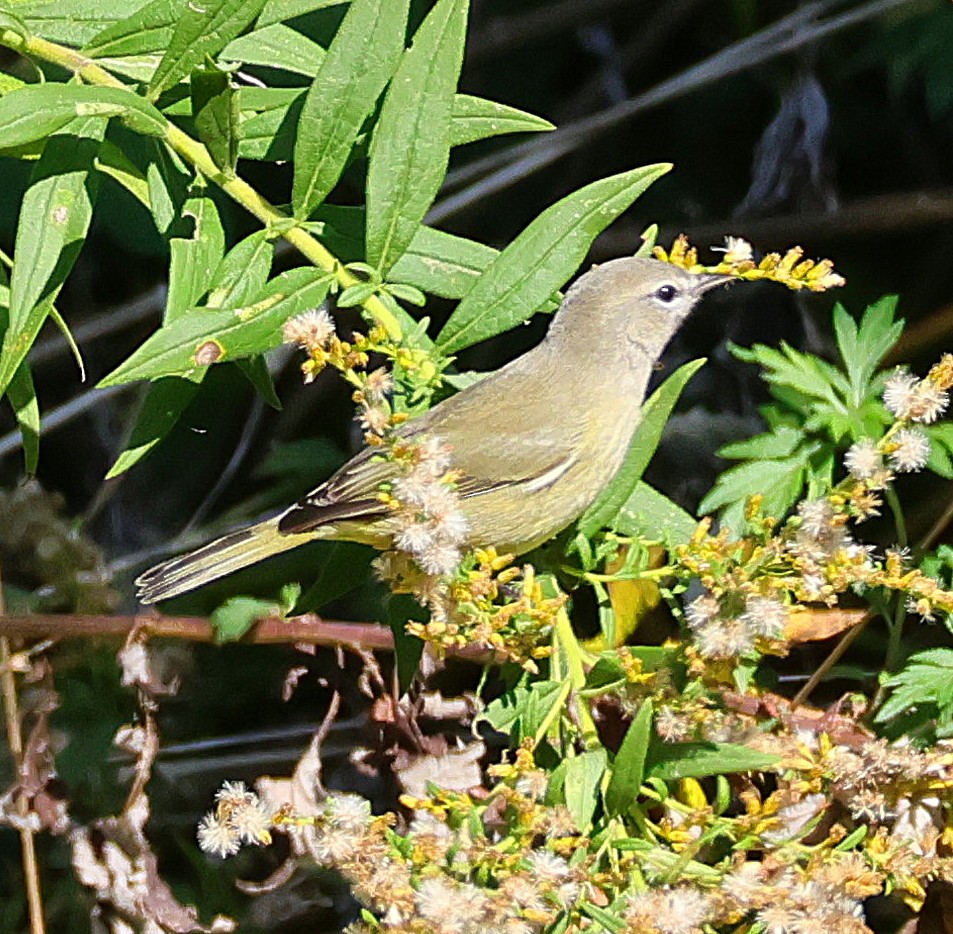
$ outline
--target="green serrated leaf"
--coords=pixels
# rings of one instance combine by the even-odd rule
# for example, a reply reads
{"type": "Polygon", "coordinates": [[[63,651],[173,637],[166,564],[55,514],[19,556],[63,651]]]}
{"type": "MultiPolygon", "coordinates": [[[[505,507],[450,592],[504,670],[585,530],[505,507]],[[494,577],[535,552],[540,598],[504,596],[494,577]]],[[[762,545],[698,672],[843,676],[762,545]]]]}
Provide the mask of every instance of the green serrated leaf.
{"type": "Polygon", "coordinates": [[[512,328],[535,313],[579,266],[596,236],[627,208],[647,187],[670,169],[668,164],[645,167],[600,180],[568,196],[546,210],[530,223],[492,263],[455,309],[437,339],[437,348],[445,354],[450,354],[512,328]]]}
{"type": "Polygon", "coordinates": [[[204,143],[217,167],[230,174],[234,172],[238,157],[239,116],[237,93],[231,83],[229,74],[216,66],[212,65],[191,72],[190,83],[193,120],[200,140],[204,143]]]}
{"type": "Polygon", "coordinates": [[[98,177],[91,171],[106,125],[105,119],[79,119],[49,139],[33,171],[29,186],[22,200],[14,251],[14,264],[10,285],[9,322],[0,352],[0,394],[5,393],[51,310],[56,297],[84,242],[92,216],[92,207],[98,187],[98,177]]]}
{"type": "Polygon", "coordinates": [[[653,746],[651,759],[646,769],[646,775],[666,782],[686,778],[700,778],[722,774],[763,771],[778,764],[779,758],[738,744],[725,743],[691,742],[687,743],[661,744],[653,746]]]}
{"type": "Polygon", "coordinates": [[[590,536],[601,528],[614,528],[620,513],[635,490],[636,486],[656,449],[667,421],[687,382],[706,363],[705,358],[683,365],[660,386],[644,405],[640,421],[621,467],[609,485],[578,521],[577,527],[583,535],[590,536]]]}
{"type": "Polygon", "coordinates": [[[164,91],[178,84],[209,57],[214,57],[231,41],[243,32],[262,10],[265,0],[206,0],[201,6],[189,3],[181,13],[165,53],[154,74],[149,86],[149,97],[154,100],[164,91]]]}
{"type": "Polygon", "coordinates": [[[462,63],[469,0],[438,0],[415,34],[412,46],[404,53],[384,100],[371,141],[367,185],[366,253],[368,262],[384,276],[407,248],[433,201],[446,173],[449,156],[451,115],[457,81],[462,63]]]}
{"type": "Polygon", "coordinates": [[[325,57],[325,50],[311,39],[291,27],[277,23],[250,32],[232,41],[221,51],[219,58],[224,61],[231,61],[274,68],[315,78],[325,57]]]}
{"type": "Polygon", "coordinates": [[[409,0],[353,0],[308,92],[301,111],[294,154],[294,174],[292,200],[295,217],[306,219],[337,183],[362,124],[373,109],[384,87],[395,71],[404,46],[409,0]]]}
{"type": "Polygon", "coordinates": [[[106,475],[106,479],[116,477],[128,470],[148,454],[165,438],[175,425],[183,412],[195,397],[199,388],[199,381],[180,377],[163,377],[151,383],[140,403],[134,426],[125,447],[106,475]]]}
{"type": "Polygon", "coordinates": [[[136,132],[146,135],[162,136],[165,132],[166,121],[159,111],[133,92],[120,88],[109,88],[52,82],[40,85],[25,85],[9,92],[0,99],[0,138],[5,148],[25,145],[57,133],[73,121],[79,119],[120,117],[136,132]]]}
{"type": "Polygon", "coordinates": [[[241,639],[258,621],[280,612],[280,608],[275,602],[244,596],[231,597],[210,615],[210,622],[213,628],[215,643],[221,644],[241,639]]]}
{"type": "Polygon", "coordinates": [[[610,817],[625,814],[636,802],[643,782],[645,763],[652,735],[654,712],[651,700],[645,699],[632,721],[613,761],[610,780],[605,792],[605,808],[610,817]]]}
{"type": "Polygon", "coordinates": [[[330,283],[326,272],[310,267],[298,267],[273,278],[255,302],[240,308],[221,310],[202,308],[191,309],[180,315],[149,338],[124,362],[101,381],[102,387],[140,379],[154,379],[161,376],[197,374],[210,364],[251,356],[279,345],[282,341],[281,327],[289,317],[319,305],[327,295],[330,283]]]}
{"type": "Polygon", "coordinates": [[[83,48],[83,52],[90,57],[99,58],[110,56],[131,56],[164,51],[171,41],[176,25],[184,10],[187,0],[151,0],[123,20],[107,27],[92,38],[83,48]]]}
{"type": "Polygon", "coordinates": [[[453,103],[450,140],[451,148],[483,139],[510,133],[552,131],[556,126],[543,118],[504,104],[482,98],[464,94],[457,94],[453,103]]]}
{"type": "Polygon", "coordinates": [[[764,498],[762,507],[764,514],[779,517],[786,513],[801,492],[810,455],[818,448],[814,445],[810,447],[805,446],[792,457],[773,460],[755,461],[733,467],[721,474],[713,487],[699,505],[699,514],[704,515],[731,505],[742,504],[755,493],[761,493],[764,498]]]}
{"type": "Polygon", "coordinates": [[[719,457],[730,459],[773,459],[787,457],[793,453],[804,438],[803,432],[791,426],[780,426],[773,431],[723,446],[717,452],[719,457]]]}

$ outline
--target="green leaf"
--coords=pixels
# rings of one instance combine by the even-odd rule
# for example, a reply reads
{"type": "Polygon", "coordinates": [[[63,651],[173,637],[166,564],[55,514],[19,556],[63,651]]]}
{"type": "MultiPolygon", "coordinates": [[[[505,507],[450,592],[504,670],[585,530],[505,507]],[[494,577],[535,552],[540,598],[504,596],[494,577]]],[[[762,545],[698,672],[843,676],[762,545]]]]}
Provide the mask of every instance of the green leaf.
{"type": "Polygon", "coordinates": [[[636,802],[643,782],[645,762],[653,732],[654,710],[650,699],[644,700],[632,721],[613,761],[610,780],[605,793],[605,808],[610,817],[625,814],[636,802]]]}
{"type": "Polygon", "coordinates": [[[151,0],[126,18],[106,28],[93,37],[82,49],[85,54],[94,58],[102,58],[108,56],[131,56],[164,51],[169,44],[186,5],[186,0],[151,0]]]}
{"type": "Polygon", "coordinates": [[[129,4],[120,0],[27,0],[8,5],[33,33],[53,42],[79,48],[106,28],[124,20],[129,14],[129,4]]]}
{"type": "Polygon", "coordinates": [[[643,406],[641,418],[622,466],[609,485],[578,521],[578,529],[583,535],[590,536],[602,528],[615,528],[621,512],[636,489],[637,484],[657,447],[666,423],[678,399],[689,380],[706,363],[704,358],[683,365],[660,386],[643,406]]]}
{"type": "Polygon", "coordinates": [[[590,830],[595,809],[598,802],[601,781],[607,767],[607,752],[601,748],[584,752],[580,755],[565,760],[565,769],[563,791],[565,803],[578,829],[585,834],[590,830]]]}
{"type": "Polygon", "coordinates": [[[149,85],[149,97],[154,99],[186,77],[209,57],[214,57],[255,19],[264,5],[264,0],[204,0],[201,5],[188,2],[179,18],[172,37],[149,85]]]}
{"type": "Polygon", "coordinates": [[[179,210],[188,197],[188,193],[192,183],[192,177],[178,155],[167,147],[156,143],[153,148],[152,157],[146,168],[146,179],[150,210],[158,232],[164,236],[174,237],[180,233],[175,227],[182,224],[179,210]]]}
{"type": "Polygon", "coordinates": [[[337,183],[362,124],[372,111],[384,87],[396,69],[404,44],[409,0],[353,0],[308,91],[300,116],[294,154],[293,206],[296,218],[307,218],[337,183]]]}
{"type": "Polygon", "coordinates": [[[804,438],[803,432],[791,426],[781,425],[772,431],[721,447],[717,453],[719,457],[730,459],[775,459],[791,456],[804,438]]]}
{"type": "Polygon", "coordinates": [[[699,514],[704,515],[730,505],[742,504],[755,493],[763,494],[763,512],[767,515],[779,517],[786,513],[802,490],[809,457],[818,446],[803,448],[792,457],[773,460],[755,461],[733,467],[721,474],[713,487],[698,506],[699,514]]]}
{"type": "Polygon", "coordinates": [[[139,379],[153,379],[160,376],[196,374],[208,365],[264,352],[282,342],[282,326],[289,317],[319,305],[327,295],[330,283],[326,272],[310,267],[298,267],[275,277],[255,302],[244,307],[225,310],[195,308],[180,315],[149,338],[125,361],[100,382],[103,387],[139,379]]]}
{"type": "Polygon", "coordinates": [[[858,326],[840,303],[834,307],[833,322],[839,351],[844,363],[844,368],[850,380],[853,392],[852,401],[855,406],[859,406],[870,391],[870,383],[882,360],[899,339],[904,328],[904,320],[894,321],[894,314],[898,300],[896,296],[886,296],[866,309],[858,326]]]}
{"type": "Polygon", "coordinates": [[[497,730],[509,734],[511,744],[518,743],[523,737],[532,737],[549,716],[555,706],[560,703],[564,693],[561,683],[541,680],[532,683],[529,687],[517,686],[489,704],[478,719],[484,720],[497,730]]]}
{"type": "Polygon", "coordinates": [[[612,524],[613,531],[626,536],[640,536],[649,540],[661,540],[669,546],[687,542],[694,533],[698,523],[690,514],[668,498],[640,479],[628,498],[619,510],[612,524]]]}
{"type": "Polygon", "coordinates": [[[406,625],[409,620],[424,621],[428,618],[426,613],[409,594],[392,595],[386,604],[387,620],[394,638],[394,653],[398,676],[398,689],[401,694],[407,691],[414,682],[425,645],[423,641],[407,633],[406,625]]]}
{"type": "Polygon", "coordinates": [[[277,394],[273,380],[265,357],[261,354],[256,354],[247,358],[234,361],[237,367],[247,379],[264,402],[276,411],[281,411],[282,406],[277,394]]]}
{"type": "Polygon", "coordinates": [[[254,160],[278,162],[289,161],[293,158],[293,153],[298,124],[306,93],[298,92],[289,102],[268,108],[243,119],[239,144],[239,154],[241,158],[254,160]]]}
{"type": "Polygon", "coordinates": [[[274,252],[274,244],[267,230],[258,230],[235,245],[221,261],[210,279],[207,306],[218,308],[241,306],[249,302],[265,288],[271,269],[274,252]]]}
{"type": "Polygon", "coordinates": [[[325,55],[325,50],[315,42],[291,27],[281,24],[276,24],[257,29],[232,41],[221,51],[219,58],[224,61],[232,61],[275,68],[313,78],[318,74],[325,55]]]}
{"type": "Polygon", "coordinates": [[[8,10],[0,10],[0,29],[11,31],[21,38],[25,39],[30,37],[30,33],[29,28],[24,21],[8,10]]]}
{"type": "Polygon", "coordinates": [[[170,261],[169,288],[164,316],[165,323],[170,323],[199,302],[209,289],[210,280],[222,261],[224,250],[224,232],[218,210],[207,189],[207,183],[197,176],[179,214],[183,223],[191,223],[190,236],[177,236],[170,240],[170,261]]]}
{"type": "Polygon", "coordinates": [[[935,705],[940,719],[948,721],[953,713],[953,649],[939,648],[916,653],[909,658],[903,670],[883,680],[884,687],[893,689],[892,694],[876,714],[875,722],[884,723],[900,714],[935,705]]]}
{"type": "Polygon", "coordinates": [[[29,477],[35,474],[38,466],[40,431],[40,412],[30,369],[27,361],[23,361],[14,374],[7,388],[7,393],[20,431],[24,457],[25,472],[29,477]]]}
{"type": "Polygon", "coordinates": [[[516,326],[536,312],[579,266],[596,236],[627,208],[647,187],[670,169],[668,164],[645,167],[597,181],[568,196],[546,210],[527,226],[506,249],[501,252],[459,304],[443,328],[436,342],[441,353],[450,354],[516,326]]]}
{"type": "Polygon", "coordinates": [[[0,353],[0,394],[5,393],[50,312],[54,301],[84,242],[92,216],[92,208],[98,186],[98,177],[91,170],[106,124],[105,119],[79,119],[50,138],[32,173],[30,184],[22,200],[14,251],[14,264],[11,278],[9,321],[0,353]]]}
{"type": "Polygon", "coordinates": [[[116,477],[128,470],[154,449],[168,434],[178,421],[184,411],[197,394],[200,384],[197,380],[178,377],[165,377],[156,380],[150,384],[140,404],[135,423],[125,448],[108,471],[106,479],[116,477]]]}
{"type": "Polygon", "coordinates": [[[406,251],[397,261],[388,274],[388,281],[410,284],[430,294],[450,299],[460,299],[470,290],[481,274],[498,255],[498,250],[484,244],[421,225],[417,230],[406,251]]]}
{"type": "Polygon", "coordinates": [[[215,641],[218,644],[239,640],[260,620],[279,613],[281,608],[274,602],[245,596],[237,596],[231,598],[214,610],[210,616],[210,622],[213,628],[215,641]]]}
{"type": "Polygon", "coordinates": [[[151,210],[151,205],[147,180],[141,171],[125,154],[120,148],[107,139],[102,142],[99,152],[94,164],[98,172],[111,178],[133,195],[147,210],[151,210]]]}
{"type": "Polygon", "coordinates": [[[121,117],[137,134],[160,136],[164,134],[168,123],[158,110],[133,92],[120,88],[109,88],[52,82],[40,85],[26,85],[4,95],[0,100],[0,135],[4,148],[19,146],[45,138],[61,130],[76,119],[121,117]]]}
{"type": "Polygon", "coordinates": [[[779,757],[751,749],[743,745],[728,743],[689,742],[691,743],[661,744],[653,747],[651,759],[646,770],[646,776],[664,781],[670,781],[686,778],[703,778],[709,776],[742,772],[756,772],[769,769],[779,762],[779,757]]]}
{"type": "Polygon", "coordinates": [[[256,24],[261,27],[281,22],[304,15],[313,11],[343,4],[346,0],[268,0],[256,24]]]}
{"type": "Polygon", "coordinates": [[[404,54],[386,94],[371,141],[367,182],[367,261],[384,276],[407,248],[433,201],[446,173],[449,156],[451,111],[463,56],[468,0],[438,0],[417,31],[412,45],[404,54]]]}
{"type": "Polygon", "coordinates": [[[482,98],[464,94],[457,94],[453,104],[450,142],[451,148],[483,139],[510,133],[549,131],[555,129],[554,125],[543,118],[504,104],[482,98]]]}
{"type": "Polygon", "coordinates": [[[204,143],[217,167],[230,174],[234,172],[238,157],[239,112],[237,94],[231,83],[229,74],[213,64],[193,71],[190,80],[191,98],[194,123],[200,140],[204,143]]]}

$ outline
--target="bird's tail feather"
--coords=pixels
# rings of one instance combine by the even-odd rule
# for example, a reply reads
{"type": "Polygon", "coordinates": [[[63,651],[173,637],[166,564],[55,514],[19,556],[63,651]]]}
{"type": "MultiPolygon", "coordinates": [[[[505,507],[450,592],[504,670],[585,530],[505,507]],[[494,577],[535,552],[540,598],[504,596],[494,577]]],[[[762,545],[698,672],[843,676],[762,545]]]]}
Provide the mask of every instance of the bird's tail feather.
{"type": "Polygon", "coordinates": [[[176,596],[276,554],[289,550],[316,538],[314,532],[307,534],[283,534],[279,532],[277,518],[226,535],[189,553],[165,561],[145,572],[135,581],[139,598],[143,603],[150,604],[176,596]]]}

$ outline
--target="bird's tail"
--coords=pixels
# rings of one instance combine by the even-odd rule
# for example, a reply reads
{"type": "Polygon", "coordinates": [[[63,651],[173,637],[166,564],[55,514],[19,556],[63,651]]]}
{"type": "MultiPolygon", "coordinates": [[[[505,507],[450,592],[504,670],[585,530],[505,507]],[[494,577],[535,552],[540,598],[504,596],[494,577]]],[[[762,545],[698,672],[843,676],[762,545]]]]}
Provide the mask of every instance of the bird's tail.
{"type": "Polygon", "coordinates": [[[278,530],[278,519],[272,519],[226,535],[184,555],[163,562],[143,573],[135,582],[139,599],[147,604],[171,598],[274,555],[296,547],[321,536],[312,531],[306,534],[283,534],[278,530]]]}

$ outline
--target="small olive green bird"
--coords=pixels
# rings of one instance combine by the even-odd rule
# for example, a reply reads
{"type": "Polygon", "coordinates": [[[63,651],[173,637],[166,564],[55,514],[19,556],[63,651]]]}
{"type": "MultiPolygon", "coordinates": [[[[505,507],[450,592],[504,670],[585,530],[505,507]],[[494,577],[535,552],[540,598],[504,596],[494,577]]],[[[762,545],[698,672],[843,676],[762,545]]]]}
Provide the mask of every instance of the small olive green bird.
{"type": "MultiPolygon", "coordinates": [[[[573,284],[555,315],[545,339],[533,349],[399,428],[408,439],[438,438],[449,448],[452,467],[460,477],[455,489],[468,524],[467,544],[471,547],[493,546],[501,553],[525,553],[547,540],[580,515],[609,483],[622,464],[637,425],[649,377],[665,346],[705,291],[730,280],[726,276],[694,274],[649,258],[621,258],[596,266],[573,284]]],[[[321,485],[276,517],[224,536],[192,552],[157,565],[136,579],[139,597],[145,604],[167,599],[274,555],[313,540],[351,540],[386,550],[391,547],[395,530],[393,512],[378,497],[382,484],[398,478],[398,467],[366,447],[321,485]]]]}

